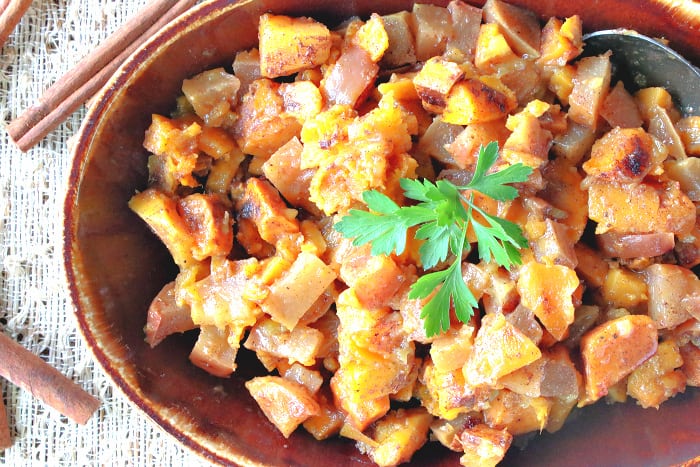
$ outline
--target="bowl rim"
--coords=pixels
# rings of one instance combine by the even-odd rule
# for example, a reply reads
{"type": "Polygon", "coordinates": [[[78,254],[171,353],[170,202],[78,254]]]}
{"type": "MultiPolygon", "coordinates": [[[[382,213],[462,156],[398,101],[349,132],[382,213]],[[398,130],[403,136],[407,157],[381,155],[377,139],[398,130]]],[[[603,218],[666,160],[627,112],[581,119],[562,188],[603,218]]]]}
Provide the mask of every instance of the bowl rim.
{"type": "Polygon", "coordinates": [[[229,450],[224,457],[207,443],[202,443],[160,414],[153,403],[140,395],[114,366],[105,350],[96,337],[83,309],[88,306],[76,284],[80,267],[79,253],[72,248],[76,240],[77,217],[76,213],[82,176],[89,160],[90,147],[110,106],[133,81],[140,75],[139,70],[145,69],[148,63],[168,49],[172,43],[198,26],[234,9],[243,7],[257,0],[205,0],[176,17],[134,51],[120,66],[94,97],[74,138],[70,151],[71,162],[63,206],[63,233],[62,250],[63,264],[73,312],[79,332],[98,365],[116,387],[138,411],[146,415],[146,419],[172,437],[191,452],[207,460],[224,465],[244,464],[250,466],[261,466],[265,465],[229,450]]]}

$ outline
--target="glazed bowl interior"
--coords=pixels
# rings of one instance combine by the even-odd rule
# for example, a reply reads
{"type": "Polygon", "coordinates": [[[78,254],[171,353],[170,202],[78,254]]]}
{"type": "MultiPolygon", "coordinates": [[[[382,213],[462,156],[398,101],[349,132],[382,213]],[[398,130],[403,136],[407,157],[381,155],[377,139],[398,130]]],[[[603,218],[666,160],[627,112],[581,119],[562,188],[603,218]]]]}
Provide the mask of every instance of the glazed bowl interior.
{"type": "MultiPolygon", "coordinates": [[[[332,23],[353,15],[368,16],[370,12],[388,13],[411,8],[411,1],[263,0],[209,0],[174,22],[129,59],[93,104],[77,138],[65,210],[65,263],[80,330],[97,360],[127,397],[157,424],[187,446],[216,463],[252,465],[371,465],[349,440],[334,439],[320,443],[300,429],[286,440],[259,410],[242,383],[262,370],[254,357],[241,350],[237,372],[229,379],[216,378],[191,365],[187,357],[197,336],[191,333],[172,336],[152,350],[144,341],[143,328],[150,299],[178,272],[166,250],[127,206],[128,199],[147,184],[146,153],[141,144],[153,113],[170,113],[183,79],[209,68],[231,65],[235,52],[256,45],[258,17],[265,12],[310,16],[332,23]]],[[[642,409],[631,403],[606,406],[603,402],[576,412],[561,431],[517,442],[528,446],[524,449],[512,448],[502,465],[670,465],[700,455],[700,392],[691,388],[663,405],[660,411],[642,409]]],[[[663,36],[690,59],[700,64],[700,31],[698,19],[655,2],[625,0],[539,1],[515,1],[537,12],[542,17],[580,15],[587,30],[625,26],[653,36],[663,36]]],[[[432,443],[414,456],[413,465],[458,465],[459,455],[432,443]]]]}

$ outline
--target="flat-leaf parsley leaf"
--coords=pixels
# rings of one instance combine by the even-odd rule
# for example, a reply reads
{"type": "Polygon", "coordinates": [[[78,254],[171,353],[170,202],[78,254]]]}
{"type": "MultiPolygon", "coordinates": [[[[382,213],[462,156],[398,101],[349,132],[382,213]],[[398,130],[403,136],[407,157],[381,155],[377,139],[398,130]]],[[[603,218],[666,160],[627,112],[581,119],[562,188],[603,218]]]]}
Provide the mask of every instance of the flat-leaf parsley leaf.
{"type": "Polygon", "coordinates": [[[409,299],[422,299],[434,294],[423,306],[421,313],[427,337],[433,336],[448,330],[450,325],[450,304],[454,306],[457,318],[463,322],[468,322],[479,303],[463,280],[461,265],[463,253],[470,251],[471,246],[467,240],[467,228],[471,225],[477,240],[478,256],[485,261],[493,261],[507,269],[521,262],[519,249],[527,247],[527,242],[519,226],[507,220],[488,214],[474,203],[472,191],[477,191],[498,201],[514,200],[518,195],[518,190],[509,184],[526,181],[533,169],[520,163],[489,173],[498,157],[498,144],[493,142],[480,149],[473,177],[467,185],[459,186],[447,180],[430,181],[401,178],[400,183],[406,198],[418,201],[415,205],[401,206],[375,189],[363,192],[363,199],[370,211],[352,209],[335,225],[335,229],[348,238],[352,238],[355,246],[371,243],[371,253],[375,255],[395,253],[399,255],[405,250],[408,230],[417,226],[415,238],[424,241],[419,250],[423,270],[429,270],[446,260],[451,255],[454,259],[446,269],[425,273],[413,284],[409,292],[409,299]],[[474,213],[478,213],[482,221],[475,219],[474,213]]]}

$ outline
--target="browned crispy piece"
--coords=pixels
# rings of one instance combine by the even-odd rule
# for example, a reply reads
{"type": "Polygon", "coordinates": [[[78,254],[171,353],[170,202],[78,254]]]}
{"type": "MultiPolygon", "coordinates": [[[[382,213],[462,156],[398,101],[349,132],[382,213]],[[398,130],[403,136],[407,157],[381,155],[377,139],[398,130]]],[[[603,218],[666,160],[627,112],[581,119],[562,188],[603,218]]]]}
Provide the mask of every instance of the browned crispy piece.
{"type": "Polygon", "coordinates": [[[289,75],[303,70],[312,68],[327,61],[331,49],[332,41],[330,32],[326,26],[310,18],[293,18],[281,15],[266,14],[260,16],[259,33],[260,68],[262,76],[270,78],[289,75]]]}

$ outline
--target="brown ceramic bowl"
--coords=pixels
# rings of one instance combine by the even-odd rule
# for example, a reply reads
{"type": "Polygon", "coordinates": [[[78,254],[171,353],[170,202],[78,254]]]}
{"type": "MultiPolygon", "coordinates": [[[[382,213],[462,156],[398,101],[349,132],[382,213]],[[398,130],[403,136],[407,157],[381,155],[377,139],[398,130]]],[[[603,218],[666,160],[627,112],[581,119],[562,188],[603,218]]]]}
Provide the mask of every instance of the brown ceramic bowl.
{"type": "MultiPolygon", "coordinates": [[[[229,379],[216,379],[190,364],[188,358],[194,340],[191,334],[171,336],[153,350],[144,342],[143,328],[149,303],[161,286],[174,277],[176,270],[164,248],[127,206],[131,194],[147,185],[146,157],[141,141],[153,113],[170,112],[183,79],[209,68],[231,64],[235,52],[257,44],[257,18],[264,12],[312,16],[333,22],[354,14],[385,13],[411,8],[411,0],[246,0],[210,0],[201,5],[171,25],[132,56],[97,99],[88,114],[77,140],[65,208],[65,263],[80,329],[99,363],[134,405],[179,441],[215,463],[251,465],[371,465],[348,440],[315,441],[301,429],[286,440],[266,419],[242,385],[245,380],[261,369],[242,351],[238,371],[229,379]]],[[[532,438],[525,449],[512,448],[503,465],[672,465],[700,456],[700,390],[690,389],[664,404],[660,410],[644,410],[631,403],[607,406],[603,403],[576,412],[560,432],[532,438]]],[[[546,17],[580,14],[588,30],[616,27],[633,28],[650,35],[666,37],[680,51],[700,65],[700,19],[681,10],[664,6],[662,0],[512,0],[546,17]]],[[[458,465],[458,456],[432,443],[414,456],[413,465],[458,465]]],[[[688,1],[687,10],[696,9],[688,1]]]]}

